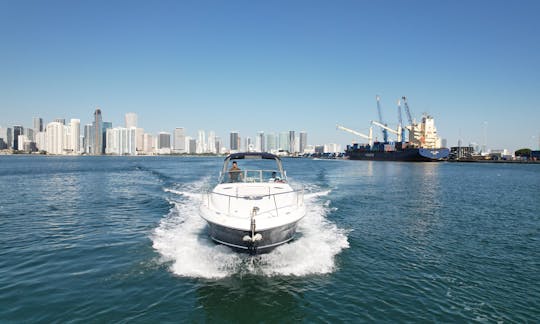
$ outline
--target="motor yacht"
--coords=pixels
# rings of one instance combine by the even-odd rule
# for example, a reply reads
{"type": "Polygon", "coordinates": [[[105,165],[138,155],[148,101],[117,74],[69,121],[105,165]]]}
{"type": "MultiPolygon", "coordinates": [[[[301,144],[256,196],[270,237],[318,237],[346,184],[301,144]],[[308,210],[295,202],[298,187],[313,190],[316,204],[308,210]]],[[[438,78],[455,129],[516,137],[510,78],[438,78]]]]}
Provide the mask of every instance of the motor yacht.
{"type": "Polygon", "coordinates": [[[218,184],[208,192],[204,193],[200,209],[200,216],[207,221],[210,237],[216,242],[230,247],[236,250],[248,252],[253,254],[269,252],[278,246],[294,239],[298,222],[305,216],[304,193],[303,187],[293,188],[288,182],[286,173],[283,169],[281,160],[278,156],[268,153],[250,153],[234,153],[226,157],[219,178],[218,184]]]}

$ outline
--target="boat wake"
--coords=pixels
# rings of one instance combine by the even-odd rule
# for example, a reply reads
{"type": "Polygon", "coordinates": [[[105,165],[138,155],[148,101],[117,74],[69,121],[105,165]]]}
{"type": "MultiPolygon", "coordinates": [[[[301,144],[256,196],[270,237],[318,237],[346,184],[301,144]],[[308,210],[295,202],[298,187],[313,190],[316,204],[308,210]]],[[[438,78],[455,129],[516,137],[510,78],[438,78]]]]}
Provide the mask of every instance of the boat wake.
{"type": "Polygon", "coordinates": [[[206,231],[206,222],[197,214],[202,195],[198,194],[205,184],[205,180],[196,183],[186,184],[164,190],[169,193],[168,199],[172,206],[168,214],[151,234],[154,249],[161,255],[161,261],[170,265],[170,271],[179,276],[201,278],[220,278],[236,275],[252,274],[268,276],[285,275],[302,276],[314,274],[323,274],[333,272],[336,268],[335,256],[348,246],[347,231],[339,228],[325,217],[331,212],[330,202],[327,198],[330,191],[315,191],[319,187],[312,185],[308,187],[305,196],[307,214],[298,224],[296,240],[278,247],[269,253],[255,256],[236,252],[223,245],[215,244],[209,237],[206,231]]]}

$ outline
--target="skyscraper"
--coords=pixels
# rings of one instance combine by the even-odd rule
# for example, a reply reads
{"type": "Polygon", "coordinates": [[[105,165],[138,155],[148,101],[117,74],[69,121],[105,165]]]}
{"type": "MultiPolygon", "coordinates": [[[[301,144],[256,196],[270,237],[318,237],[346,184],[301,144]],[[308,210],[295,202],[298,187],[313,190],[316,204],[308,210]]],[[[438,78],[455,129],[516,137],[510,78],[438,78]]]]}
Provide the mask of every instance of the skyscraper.
{"type": "Polygon", "coordinates": [[[12,144],[13,149],[18,150],[19,145],[18,140],[19,142],[19,135],[24,135],[24,130],[23,126],[15,125],[17,126],[13,126],[13,146],[12,144]]]}
{"type": "Polygon", "coordinates": [[[293,130],[289,131],[289,147],[288,149],[289,153],[293,153],[296,152],[296,144],[295,131],[291,131],[293,130]]]}
{"type": "Polygon", "coordinates": [[[240,149],[240,139],[238,131],[231,131],[230,134],[230,151],[239,151],[240,149]]]}
{"type": "Polygon", "coordinates": [[[205,131],[203,130],[199,130],[198,133],[197,148],[197,152],[195,152],[199,154],[203,153],[206,153],[206,140],[205,131]]]}
{"type": "Polygon", "coordinates": [[[92,130],[93,136],[90,147],[91,154],[98,155],[102,154],[103,150],[103,124],[101,111],[98,107],[94,113],[94,119],[92,125],[92,130]]]}
{"type": "Polygon", "coordinates": [[[210,131],[207,139],[207,143],[206,152],[209,153],[216,153],[216,138],[215,133],[214,131],[210,131]]]}
{"type": "Polygon", "coordinates": [[[170,149],[171,147],[171,134],[166,132],[160,132],[158,136],[158,149],[170,149]]]}
{"type": "Polygon", "coordinates": [[[174,152],[180,154],[187,153],[186,146],[186,138],[185,134],[184,129],[183,127],[176,127],[174,131],[174,144],[173,142],[174,148],[174,152]]]}
{"type": "Polygon", "coordinates": [[[53,154],[60,155],[64,153],[65,127],[63,124],[59,122],[52,122],[46,125],[46,150],[49,154],[53,154]]]}
{"type": "Polygon", "coordinates": [[[266,151],[265,142],[264,132],[263,131],[259,131],[257,134],[255,142],[255,150],[259,152],[264,152],[266,151]]]}
{"type": "Polygon", "coordinates": [[[61,125],[64,125],[66,124],[65,118],[58,118],[53,121],[63,124],[61,125]]]}
{"type": "Polygon", "coordinates": [[[84,128],[83,143],[83,147],[85,155],[86,154],[91,154],[91,146],[93,135],[93,131],[92,124],[86,124],[84,128]]]}
{"type": "Polygon", "coordinates": [[[78,119],[71,119],[70,124],[70,146],[71,151],[75,154],[79,154],[81,149],[80,136],[80,120],[78,119]]]}
{"type": "Polygon", "coordinates": [[[289,150],[289,136],[288,132],[281,132],[279,136],[279,142],[278,149],[281,150],[285,150],[285,151],[289,150]]]}
{"type": "Polygon", "coordinates": [[[0,127],[0,138],[3,139],[5,146],[4,148],[7,149],[12,147],[12,129],[8,127],[0,127]]]}
{"type": "Polygon", "coordinates": [[[103,137],[102,146],[102,154],[106,153],[105,152],[106,146],[106,135],[107,129],[113,129],[112,122],[103,122],[102,125],[102,139],[103,137]]]}
{"type": "Polygon", "coordinates": [[[299,153],[303,154],[305,149],[307,145],[307,132],[303,131],[301,131],[299,135],[299,153]]]}
{"type": "Polygon", "coordinates": [[[34,117],[33,120],[33,128],[35,133],[42,132],[43,130],[43,119],[39,117],[34,117]]]}
{"type": "Polygon", "coordinates": [[[276,150],[277,149],[276,136],[274,133],[271,133],[266,135],[266,141],[265,143],[267,152],[272,152],[276,150]]]}
{"type": "Polygon", "coordinates": [[[136,113],[130,112],[125,114],[125,127],[128,128],[134,127],[137,128],[138,118],[136,113]]]}

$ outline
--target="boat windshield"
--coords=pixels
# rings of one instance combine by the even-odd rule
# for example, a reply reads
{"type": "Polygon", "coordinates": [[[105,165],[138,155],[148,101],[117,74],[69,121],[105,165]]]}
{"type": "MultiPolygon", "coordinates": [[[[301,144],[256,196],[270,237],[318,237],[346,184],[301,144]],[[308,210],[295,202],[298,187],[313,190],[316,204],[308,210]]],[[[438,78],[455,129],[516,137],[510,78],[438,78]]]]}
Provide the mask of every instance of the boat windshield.
{"type": "Polygon", "coordinates": [[[266,182],[286,182],[286,175],[282,168],[281,161],[279,158],[274,159],[270,158],[258,159],[256,155],[255,158],[232,159],[226,158],[224,163],[219,183],[244,182],[255,182],[259,183],[266,182]]]}

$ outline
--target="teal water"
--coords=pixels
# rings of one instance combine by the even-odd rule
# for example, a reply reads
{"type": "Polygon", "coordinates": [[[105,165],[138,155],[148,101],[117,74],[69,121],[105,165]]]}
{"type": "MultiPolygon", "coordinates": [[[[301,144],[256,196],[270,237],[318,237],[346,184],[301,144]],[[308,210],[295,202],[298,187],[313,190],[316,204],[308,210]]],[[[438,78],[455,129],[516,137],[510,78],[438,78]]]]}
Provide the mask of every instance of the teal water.
{"type": "Polygon", "coordinates": [[[291,181],[306,186],[308,214],[299,226],[299,238],[269,254],[257,257],[235,253],[210,241],[205,232],[205,224],[197,214],[199,193],[216,181],[222,158],[139,157],[75,157],[1,156],[0,161],[0,322],[290,322],[294,321],[311,322],[465,322],[536,322],[540,316],[540,165],[433,163],[407,163],[284,159],[284,165],[291,181]]]}

